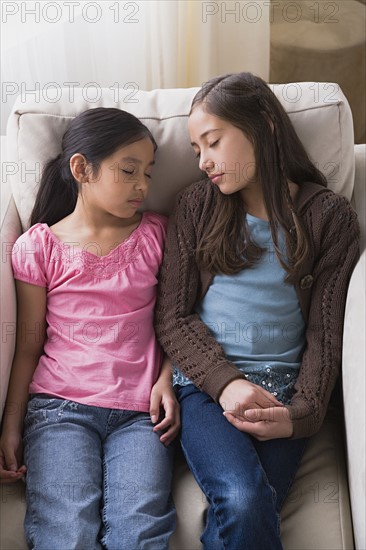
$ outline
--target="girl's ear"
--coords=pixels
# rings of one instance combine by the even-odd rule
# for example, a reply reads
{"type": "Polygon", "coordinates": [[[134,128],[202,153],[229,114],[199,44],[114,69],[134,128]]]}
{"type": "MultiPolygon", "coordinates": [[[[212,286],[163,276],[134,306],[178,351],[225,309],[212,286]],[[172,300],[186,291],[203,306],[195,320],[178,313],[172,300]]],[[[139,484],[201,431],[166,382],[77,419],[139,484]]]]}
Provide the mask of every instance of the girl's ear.
{"type": "Polygon", "coordinates": [[[88,180],[90,171],[88,165],[86,158],[80,153],[75,153],[70,159],[70,169],[73,176],[75,180],[79,183],[84,183],[88,180]]]}

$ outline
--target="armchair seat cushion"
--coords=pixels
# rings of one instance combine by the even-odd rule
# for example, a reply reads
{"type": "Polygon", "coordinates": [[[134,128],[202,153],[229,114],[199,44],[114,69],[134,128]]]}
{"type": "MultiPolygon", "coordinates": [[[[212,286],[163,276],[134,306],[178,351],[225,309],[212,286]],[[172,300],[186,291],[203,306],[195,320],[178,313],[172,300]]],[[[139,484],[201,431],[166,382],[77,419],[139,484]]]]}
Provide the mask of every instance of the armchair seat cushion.
{"type": "MultiPolygon", "coordinates": [[[[340,412],[333,408],[328,411],[326,420],[320,432],[311,438],[293,485],[282,511],[282,539],[285,550],[350,550],[354,547],[344,450],[341,416],[340,412]]],[[[197,550],[201,548],[200,535],[203,529],[207,507],[207,501],[189,469],[181,452],[176,455],[173,484],[173,496],[177,511],[177,528],[171,540],[170,550],[197,550]]],[[[1,485],[0,548],[8,550],[27,550],[22,527],[25,510],[25,491],[23,482],[19,482],[15,485],[1,485]]]]}

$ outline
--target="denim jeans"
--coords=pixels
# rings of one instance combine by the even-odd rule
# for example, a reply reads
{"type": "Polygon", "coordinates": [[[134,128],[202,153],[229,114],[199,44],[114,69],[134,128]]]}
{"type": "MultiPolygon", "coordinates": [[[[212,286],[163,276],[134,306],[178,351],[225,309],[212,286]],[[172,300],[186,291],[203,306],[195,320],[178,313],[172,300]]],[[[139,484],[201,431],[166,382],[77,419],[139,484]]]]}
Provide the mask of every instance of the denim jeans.
{"type": "Polygon", "coordinates": [[[176,387],[181,409],[182,432],[181,437],[182,448],[188,463],[198,483],[208,499],[209,505],[206,524],[201,540],[206,550],[282,550],[280,538],[280,510],[295,475],[306,445],[306,439],[276,439],[264,442],[260,442],[251,436],[240,431],[228,422],[224,416],[221,406],[215,403],[211,397],[191,385],[176,387]]]}
{"type": "Polygon", "coordinates": [[[175,527],[175,511],[170,492],[174,446],[165,447],[160,441],[158,434],[152,431],[153,426],[148,413],[95,407],[43,395],[36,395],[30,399],[25,420],[24,445],[24,455],[27,468],[26,481],[26,494],[27,510],[25,520],[26,537],[29,548],[39,550],[91,550],[105,548],[109,550],[160,550],[168,548],[168,541],[175,527]]]}

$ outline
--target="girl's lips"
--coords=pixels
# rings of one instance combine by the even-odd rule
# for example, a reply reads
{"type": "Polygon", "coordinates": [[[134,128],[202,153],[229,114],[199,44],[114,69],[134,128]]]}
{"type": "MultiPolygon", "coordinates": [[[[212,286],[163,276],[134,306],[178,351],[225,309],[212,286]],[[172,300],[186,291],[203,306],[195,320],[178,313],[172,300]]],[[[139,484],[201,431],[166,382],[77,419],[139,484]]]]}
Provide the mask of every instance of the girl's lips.
{"type": "Polygon", "coordinates": [[[218,183],[218,182],[224,174],[216,174],[218,175],[210,176],[209,177],[213,184],[214,183],[218,183]]]}
{"type": "Polygon", "coordinates": [[[137,207],[141,206],[143,201],[141,200],[135,199],[137,200],[132,200],[128,201],[132,206],[137,207]]]}

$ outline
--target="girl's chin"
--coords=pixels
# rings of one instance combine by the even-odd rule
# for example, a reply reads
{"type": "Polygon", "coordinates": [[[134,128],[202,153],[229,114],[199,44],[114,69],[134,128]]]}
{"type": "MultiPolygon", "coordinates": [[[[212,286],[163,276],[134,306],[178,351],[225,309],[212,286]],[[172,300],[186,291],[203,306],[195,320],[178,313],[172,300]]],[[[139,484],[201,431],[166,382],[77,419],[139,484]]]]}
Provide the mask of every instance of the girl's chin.
{"type": "Polygon", "coordinates": [[[225,195],[231,195],[240,191],[241,191],[241,188],[234,188],[231,186],[223,184],[219,185],[217,185],[218,188],[221,193],[225,195]]]}

